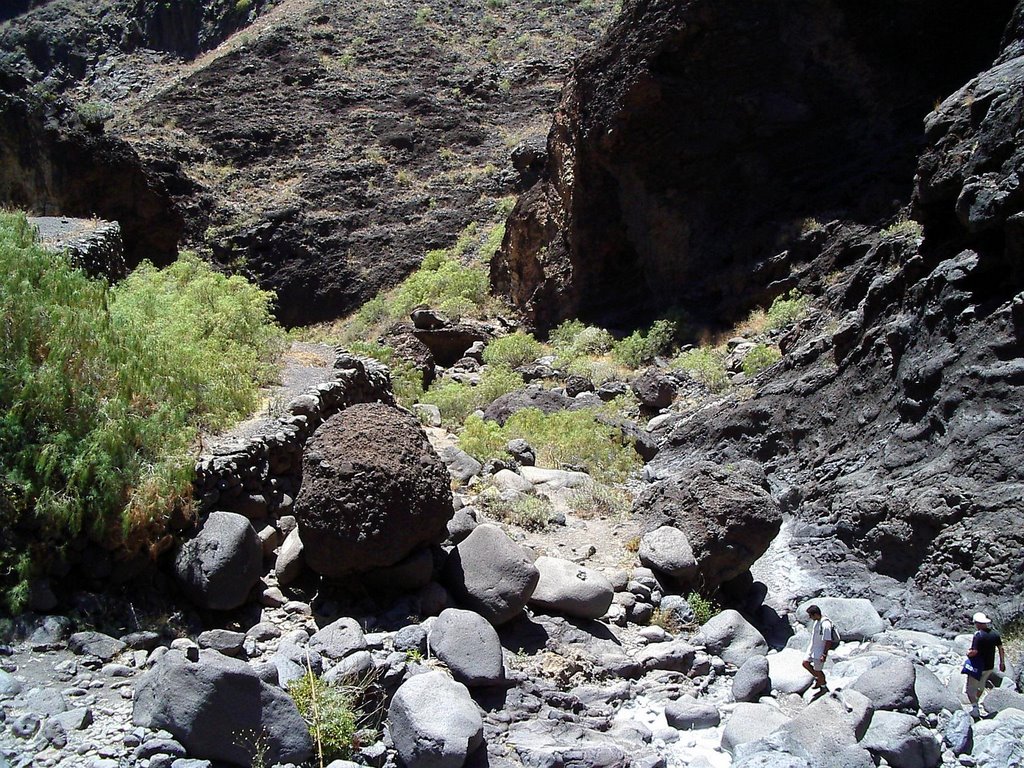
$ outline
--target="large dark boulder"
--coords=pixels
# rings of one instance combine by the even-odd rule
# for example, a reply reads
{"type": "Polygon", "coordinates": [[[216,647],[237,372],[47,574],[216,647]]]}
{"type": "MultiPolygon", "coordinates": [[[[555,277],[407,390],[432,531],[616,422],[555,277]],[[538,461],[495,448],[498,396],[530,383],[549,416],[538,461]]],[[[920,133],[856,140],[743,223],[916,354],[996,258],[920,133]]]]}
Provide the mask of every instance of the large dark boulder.
{"type": "Polygon", "coordinates": [[[217,511],[210,514],[196,534],[183,543],[175,559],[175,574],[186,595],[201,607],[219,610],[231,610],[242,605],[262,574],[262,547],[256,532],[247,518],[236,513],[217,511]]]}
{"type": "Polygon", "coordinates": [[[529,408],[539,409],[542,413],[549,414],[568,409],[574,404],[574,400],[559,390],[546,389],[538,385],[530,385],[522,389],[507,393],[497,398],[484,409],[484,419],[497,422],[502,425],[516,412],[529,408]]]}
{"type": "Polygon", "coordinates": [[[294,504],[307,565],[323,575],[334,577],[396,564],[421,545],[440,542],[447,536],[446,524],[453,514],[450,478],[446,467],[433,450],[416,419],[406,411],[376,403],[354,405],[329,418],[310,439],[303,460],[303,484],[294,504]]]}
{"type": "Polygon", "coordinates": [[[540,574],[523,549],[495,525],[484,524],[478,526],[450,552],[442,572],[443,583],[461,605],[480,614],[495,626],[508,622],[520,614],[538,585],[540,574]]]}
{"type": "Polygon", "coordinates": [[[233,659],[211,650],[201,650],[198,661],[189,661],[180,652],[173,650],[166,654],[137,682],[133,702],[133,724],[154,730],[166,730],[183,745],[192,757],[246,766],[251,765],[252,753],[243,745],[246,739],[262,737],[267,750],[265,757],[268,765],[280,763],[300,763],[312,756],[312,743],[308,729],[291,698],[282,690],[261,680],[254,668],[245,662],[233,659]]]}
{"type": "Polygon", "coordinates": [[[682,550],[675,559],[664,549],[671,540],[667,537],[658,538],[662,548],[654,562],[689,562],[692,556],[696,568],[679,570],[677,576],[685,577],[687,585],[710,591],[744,573],[765,552],[782,525],[781,511],[767,489],[763,470],[753,462],[746,461],[723,466],[700,460],[649,486],[635,503],[634,514],[647,532],[667,526],[681,531],[685,536],[678,539],[682,550]]]}

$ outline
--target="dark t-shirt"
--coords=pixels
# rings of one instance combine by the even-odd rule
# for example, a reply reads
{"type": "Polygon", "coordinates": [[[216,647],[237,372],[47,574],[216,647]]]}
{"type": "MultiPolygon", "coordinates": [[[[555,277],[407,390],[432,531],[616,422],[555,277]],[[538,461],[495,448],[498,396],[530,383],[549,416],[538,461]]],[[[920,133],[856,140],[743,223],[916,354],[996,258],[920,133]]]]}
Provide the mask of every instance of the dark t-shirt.
{"type": "Polygon", "coordinates": [[[971,648],[979,652],[975,658],[980,664],[982,671],[994,669],[995,661],[996,648],[1001,645],[1001,639],[999,633],[993,630],[979,630],[974,634],[971,648]]]}

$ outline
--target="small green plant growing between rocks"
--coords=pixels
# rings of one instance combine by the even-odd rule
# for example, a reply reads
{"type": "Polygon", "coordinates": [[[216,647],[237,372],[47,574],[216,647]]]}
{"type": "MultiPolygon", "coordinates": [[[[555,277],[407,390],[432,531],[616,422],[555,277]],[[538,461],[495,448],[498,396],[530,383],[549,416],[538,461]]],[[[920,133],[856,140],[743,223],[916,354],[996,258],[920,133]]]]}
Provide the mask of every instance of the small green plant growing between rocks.
{"type": "Polygon", "coordinates": [[[269,735],[265,728],[257,729],[241,729],[235,733],[234,744],[244,750],[249,756],[251,768],[267,768],[267,756],[269,752],[269,735]]]}
{"type": "Polygon", "coordinates": [[[671,614],[657,607],[653,613],[650,620],[650,625],[659,627],[671,634],[678,634],[682,628],[671,614]]]}
{"type": "Polygon", "coordinates": [[[882,235],[887,238],[906,237],[913,237],[918,238],[923,235],[923,226],[918,222],[903,215],[894,222],[882,230],[882,235]]]}
{"type": "Polygon", "coordinates": [[[542,345],[532,335],[522,332],[516,332],[506,336],[494,339],[485,348],[483,354],[484,362],[491,365],[498,365],[513,369],[532,362],[542,353],[542,345]]]}
{"type": "Polygon", "coordinates": [[[510,501],[503,500],[497,490],[493,489],[481,494],[478,499],[478,503],[485,515],[501,522],[512,524],[529,531],[541,531],[549,527],[552,508],[551,502],[542,497],[530,495],[521,495],[510,501]]]}
{"type": "Polygon", "coordinates": [[[92,129],[99,129],[103,127],[105,123],[113,117],[113,109],[107,104],[103,102],[84,102],[76,106],[76,111],[80,119],[85,126],[92,129]]]}
{"type": "Polygon", "coordinates": [[[746,376],[751,377],[768,367],[778,362],[781,358],[781,354],[778,349],[772,346],[762,343],[755,346],[747,355],[743,361],[742,368],[743,372],[746,376]]]}
{"type": "Polygon", "coordinates": [[[720,349],[711,347],[700,347],[682,352],[673,359],[670,364],[670,368],[685,370],[697,381],[704,385],[711,392],[720,392],[726,389],[729,384],[728,376],[725,367],[725,357],[720,349]]]}
{"type": "Polygon", "coordinates": [[[631,503],[629,496],[621,490],[600,483],[592,482],[585,487],[571,494],[567,500],[568,507],[578,518],[585,519],[600,517],[622,518],[626,516],[630,509],[631,503]]]}
{"type": "Polygon", "coordinates": [[[809,297],[803,296],[796,289],[792,289],[787,293],[774,299],[767,312],[767,330],[775,330],[785,328],[794,324],[805,315],[810,303],[809,297]]]}
{"type": "Polygon", "coordinates": [[[359,746],[359,731],[370,723],[376,713],[366,711],[365,704],[367,691],[374,684],[372,677],[353,679],[343,684],[333,684],[323,681],[308,668],[306,674],[288,684],[288,691],[309,728],[320,768],[337,759],[349,759],[359,746]]]}
{"type": "Polygon", "coordinates": [[[714,601],[707,598],[694,590],[688,594],[686,599],[694,615],[695,624],[702,625],[719,613],[721,609],[714,601]]]}

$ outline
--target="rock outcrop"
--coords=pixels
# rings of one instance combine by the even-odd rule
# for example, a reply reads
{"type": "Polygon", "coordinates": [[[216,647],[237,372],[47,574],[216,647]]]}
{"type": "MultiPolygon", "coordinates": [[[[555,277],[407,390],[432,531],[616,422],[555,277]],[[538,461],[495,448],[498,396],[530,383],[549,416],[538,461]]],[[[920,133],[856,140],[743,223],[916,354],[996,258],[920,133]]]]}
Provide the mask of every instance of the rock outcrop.
{"type": "Polygon", "coordinates": [[[783,516],[768,490],[763,471],[755,462],[741,462],[735,465],[718,466],[707,462],[697,462],[653,483],[636,502],[634,512],[649,533],[642,543],[648,563],[681,582],[684,588],[697,588],[712,593],[721,585],[740,576],[765,552],[780,528],[783,516]],[[668,528],[675,529],[681,534],[672,535],[668,528]]]}
{"type": "Polygon", "coordinates": [[[522,197],[513,212],[501,250],[492,261],[492,282],[539,326],[550,327],[569,316],[637,324],[644,314],[679,307],[713,325],[726,326],[787,285],[793,254],[786,249],[810,219],[873,221],[893,213],[892,202],[906,195],[921,137],[920,121],[938,94],[947,94],[992,61],[1013,3],[993,3],[983,15],[952,1],[881,6],[845,1],[754,4],[743,2],[644,0],[629,4],[602,43],[583,58],[568,81],[548,139],[548,164],[541,180],[522,197]]]}
{"type": "Polygon", "coordinates": [[[334,577],[396,564],[418,547],[443,540],[447,534],[446,524],[453,514],[449,472],[433,450],[417,421],[408,412],[381,404],[356,404],[328,419],[309,441],[303,460],[303,482],[295,503],[305,560],[316,572],[334,577]]]}

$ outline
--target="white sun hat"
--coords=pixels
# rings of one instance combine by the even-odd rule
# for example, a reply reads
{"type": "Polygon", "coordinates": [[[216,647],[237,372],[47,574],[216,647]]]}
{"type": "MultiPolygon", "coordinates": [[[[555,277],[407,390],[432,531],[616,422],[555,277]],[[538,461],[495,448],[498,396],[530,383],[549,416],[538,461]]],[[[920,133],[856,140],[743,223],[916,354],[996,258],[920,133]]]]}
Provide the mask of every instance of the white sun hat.
{"type": "Polygon", "coordinates": [[[987,625],[992,623],[985,613],[981,612],[976,612],[973,617],[973,622],[977,624],[983,624],[987,625]]]}

